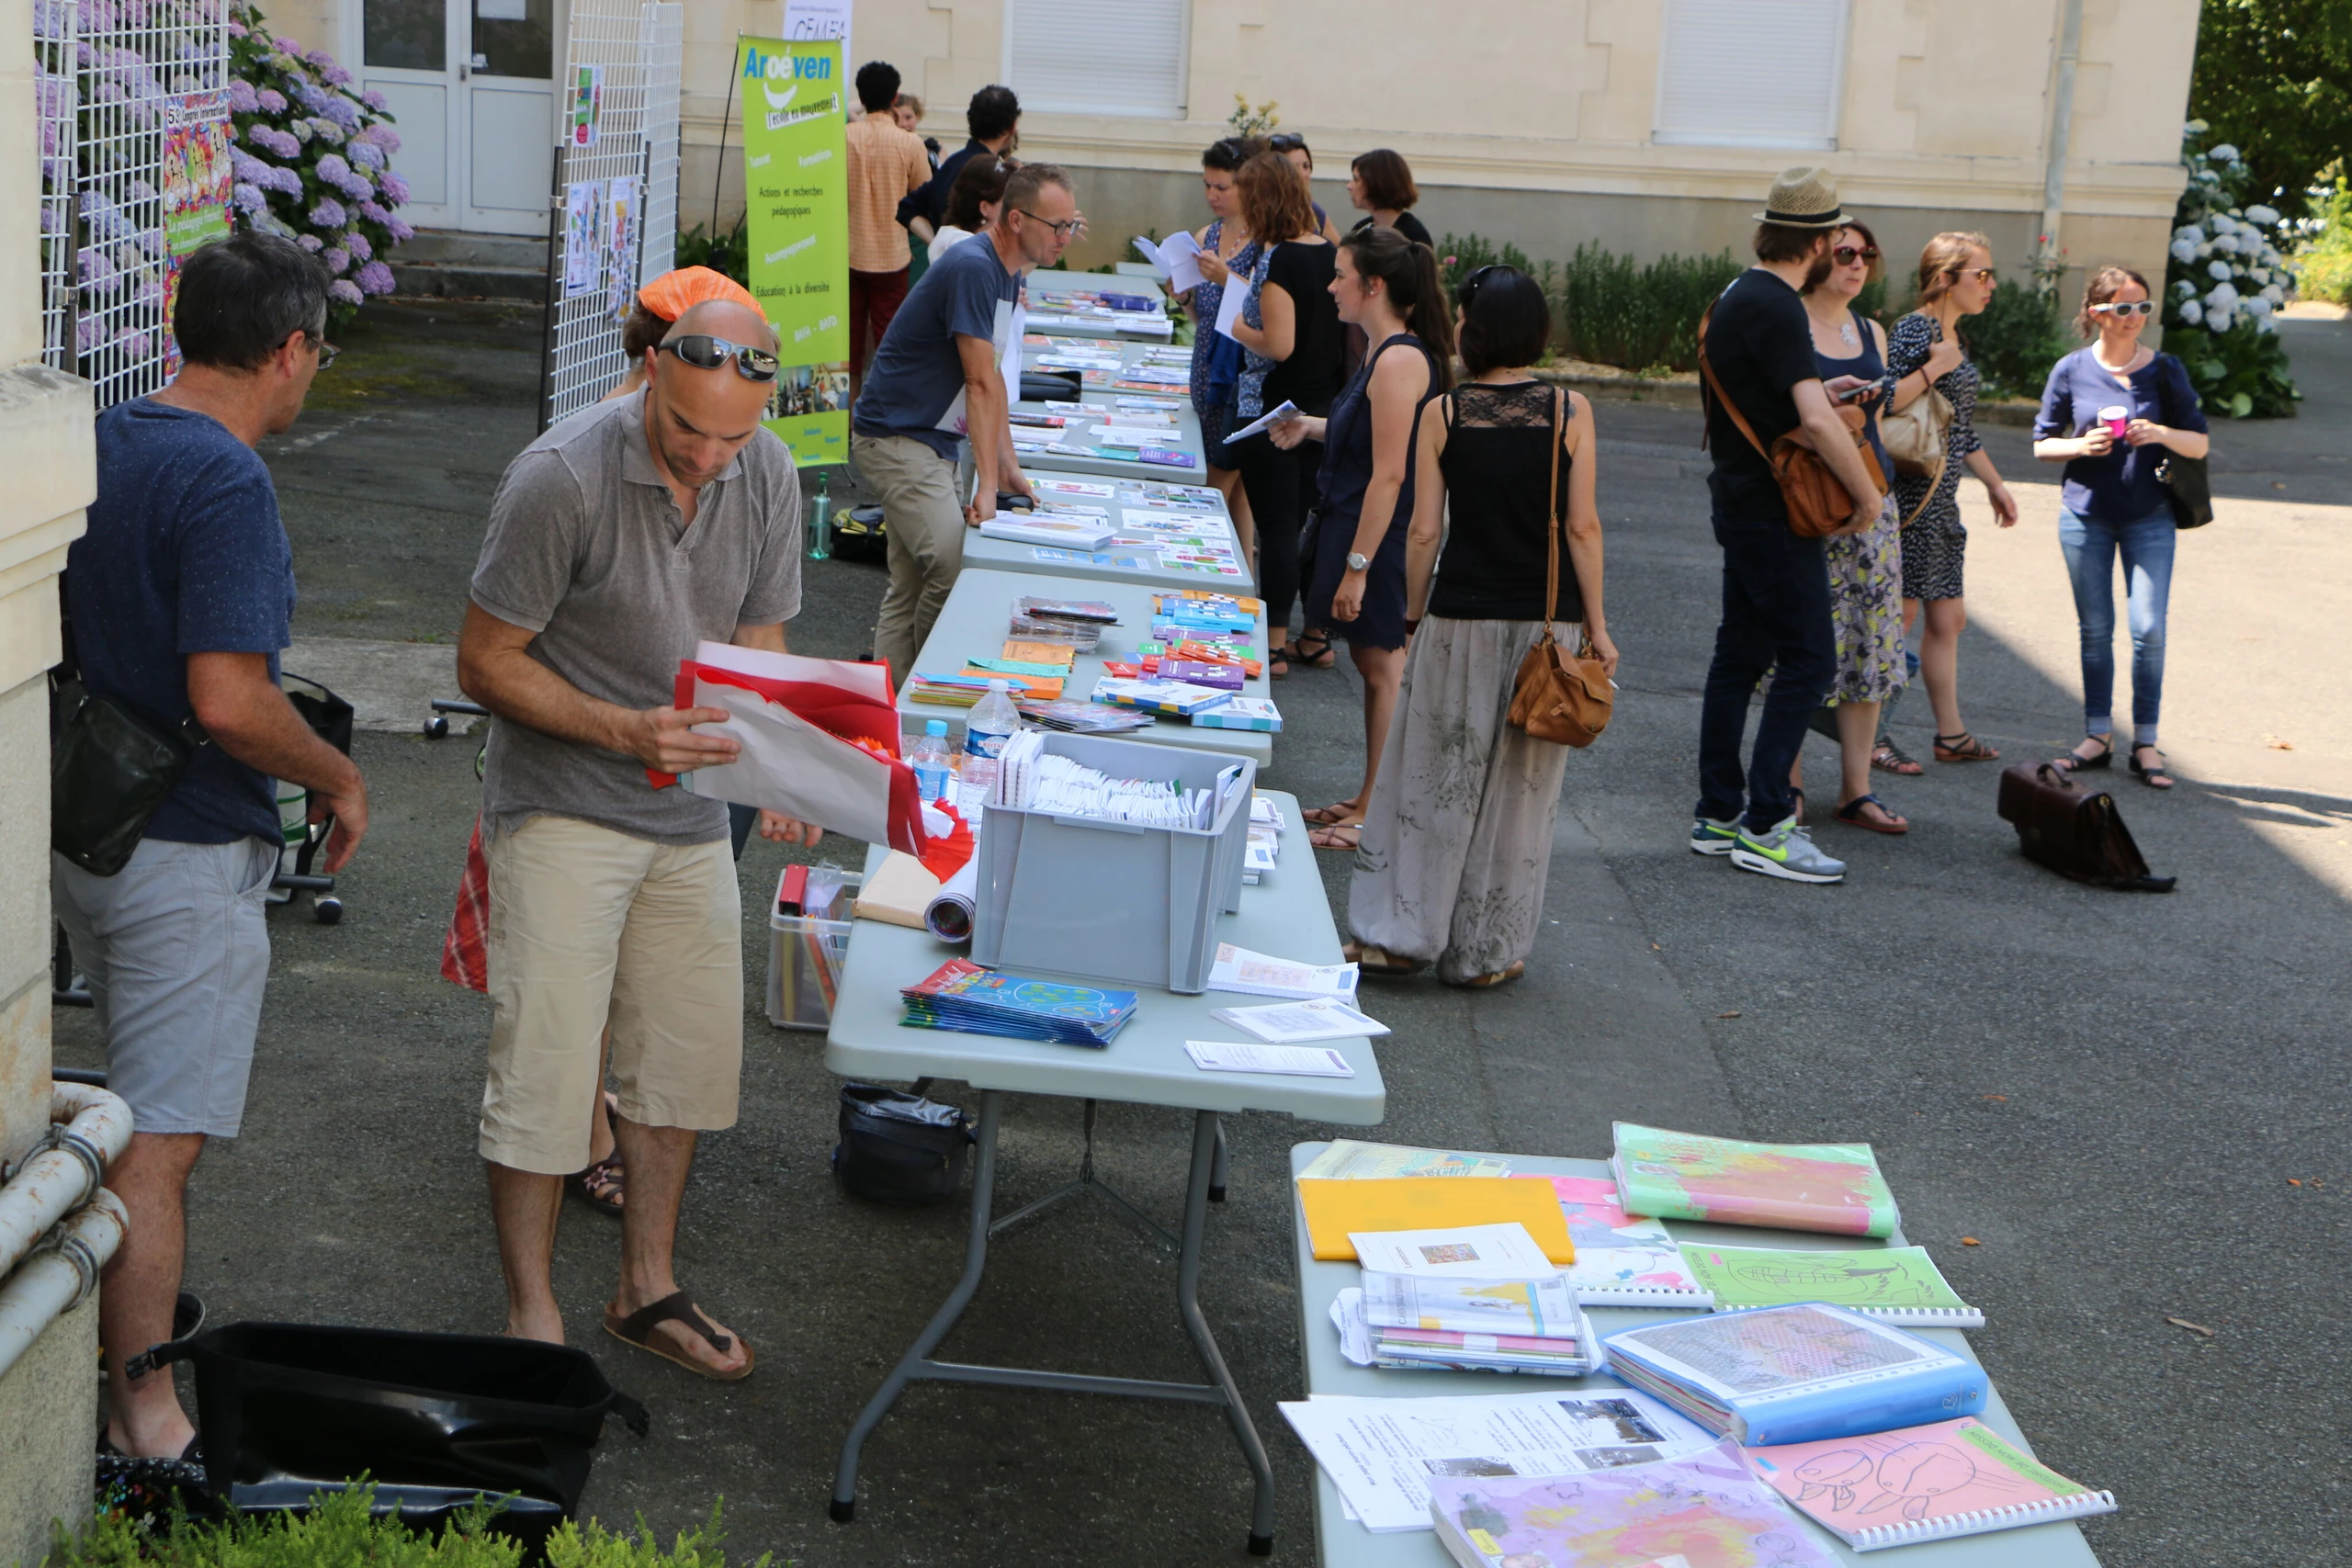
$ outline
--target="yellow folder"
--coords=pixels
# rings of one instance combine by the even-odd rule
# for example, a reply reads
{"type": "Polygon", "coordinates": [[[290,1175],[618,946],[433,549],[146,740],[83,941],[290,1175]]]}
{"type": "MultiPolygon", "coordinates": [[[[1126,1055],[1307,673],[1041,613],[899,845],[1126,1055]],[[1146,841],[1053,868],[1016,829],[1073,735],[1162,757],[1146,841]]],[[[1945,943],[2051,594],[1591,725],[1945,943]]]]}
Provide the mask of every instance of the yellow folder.
{"type": "Polygon", "coordinates": [[[1352,1233],[1432,1229],[1515,1222],[1523,1224],[1548,1258],[1565,1265],[1576,1257],[1563,1213],[1550,1181],[1539,1179],[1443,1177],[1373,1179],[1298,1179],[1296,1184],[1317,1260],[1353,1260],[1357,1255],[1349,1235],[1352,1233]]]}

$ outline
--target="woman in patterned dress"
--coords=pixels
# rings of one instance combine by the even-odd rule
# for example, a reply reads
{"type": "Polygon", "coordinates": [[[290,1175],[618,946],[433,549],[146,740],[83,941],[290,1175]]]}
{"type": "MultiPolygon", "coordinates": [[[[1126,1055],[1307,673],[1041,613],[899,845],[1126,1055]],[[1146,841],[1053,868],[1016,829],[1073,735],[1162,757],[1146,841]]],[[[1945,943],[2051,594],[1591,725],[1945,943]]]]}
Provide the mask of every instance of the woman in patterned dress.
{"type": "MultiPolygon", "coordinates": [[[[1903,611],[1903,548],[1893,497],[1888,497],[1874,525],[1860,535],[1830,538],[1826,545],[1836,649],[1836,672],[1825,703],[1835,717],[1841,751],[1841,786],[1835,816],[1839,821],[1885,834],[1906,833],[1909,825],[1871,793],[1869,775],[1882,704],[1900,693],[1907,680],[1903,611]]],[[[1880,251],[1868,226],[1850,221],[1832,234],[1829,271],[1804,294],[1817,362],[1824,382],[1854,376],[1871,384],[1860,393],[1867,434],[1884,473],[1892,470],[1876,423],[1887,392],[1884,329],[1852,310],[1852,299],[1879,271],[1880,251]]]]}
{"type": "Polygon", "coordinates": [[[1897,476],[1893,491],[1901,521],[1905,632],[1926,609],[1920,671],[1935,714],[1934,759],[1941,763],[1996,760],[1999,753],[1967,732],[1957,702],[1957,651],[1965,619],[1962,579],[1966,536],[1955,498],[1963,464],[1984,485],[1999,527],[2016,525],[2018,505],[1978,442],[1972,423],[1980,378],[1958,333],[1959,321],[1984,310],[1996,286],[1989,241],[1978,232],[1944,232],[1928,241],[1920,256],[1917,302],[1894,326],[1887,359],[1893,380],[1892,412],[1900,412],[1934,387],[1952,406],[1944,463],[1932,476],[1897,476]]]}
{"type": "Polygon", "coordinates": [[[1227,502],[1246,567],[1254,549],[1254,528],[1240,477],[1223,439],[1240,360],[1239,344],[1214,331],[1226,285],[1237,262],[1246,276],[1255,257],[1247,226],[1240,216],[1233,186],[1239,166],[1259,150],[1258,142],[1230,136],[1215,142],[1202,154],[1204,196],[1214,220],[1195,235],[1203,280],[1183,298],[1194,327],[1189,392],[1201,424],[1207,478],[1227,502]],[[1221,353],[1228,362],[1216,362],[1221,353]]]}

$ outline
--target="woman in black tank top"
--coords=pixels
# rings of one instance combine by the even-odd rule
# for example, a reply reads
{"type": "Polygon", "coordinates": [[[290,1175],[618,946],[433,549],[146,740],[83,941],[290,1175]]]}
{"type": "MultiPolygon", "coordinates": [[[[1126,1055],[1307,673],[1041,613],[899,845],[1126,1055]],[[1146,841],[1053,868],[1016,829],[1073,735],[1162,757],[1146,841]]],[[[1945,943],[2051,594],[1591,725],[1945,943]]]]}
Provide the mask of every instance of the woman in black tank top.
{"type": "Polygon", "coordinates": [[[1340,320],[1363,328],[1375,346],[1323,418],[1300,417],[1268,432],[1281,449],[1322,442],[1314,542],[1302,568],[1308,580],[1306,620],[1345,637],[1364,688],[1365,763],[1360,790],[1348,799],[1305,812],[1316,848],[1351,851],[1375,782],[1406,658],[1405,542],[1415,504],[1415,450],[1421,409],[1450,382],[1450,367],[1431,347],[1446,344],[1452,334],[1432,254],[1391,228],[1353,232],[1340,243],[1331,290],[1340,320]]]}
{"type": "Polygon", "coordinates": [[[1550,334],[1549,303],[1535,282],[1512,267],[1485,267],[1463,284],[1460,353],[1474,379],[1443,395],[1421,418],[1406,558],[1407,626],[1415,630],[1365,820],[1348,908],[1355,940],[1345,952],[1370,974],[1408,975],[1434,963],[1442,982],[1481,987],[1520,977],[1535,942],[1567,748],[1532,738],[1506,723],[1520,663],[1547,622],[1572,649],[1584,638],[1613,674],[1618,656],[1606,629],[1602,603],[1602,542],[1595,501],[1593,420],[1588,400],[1535,379],[1525,367],[1543,355],[1550,334]],[[1556,517],[1563,531],[1556,600],[1546,604],[1548,537],[1556,517]]]}

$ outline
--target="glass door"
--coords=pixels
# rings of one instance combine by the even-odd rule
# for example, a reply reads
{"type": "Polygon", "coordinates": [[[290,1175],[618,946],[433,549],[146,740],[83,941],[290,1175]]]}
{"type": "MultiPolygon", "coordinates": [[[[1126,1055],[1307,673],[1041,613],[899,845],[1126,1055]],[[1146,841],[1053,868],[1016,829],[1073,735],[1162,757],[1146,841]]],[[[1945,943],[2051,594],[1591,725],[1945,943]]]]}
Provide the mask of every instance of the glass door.
{"type": "Polygon", "coordinates": [[[361,85],[380,93],[389,104],[401,145],[390,162],[409,185],[413,198],[400,215],[415,227],[454,228],[460,194],[453,177],[452,154],[457,145],[457,82],[451,54],[447,0],[361,0],[361,85]]]}

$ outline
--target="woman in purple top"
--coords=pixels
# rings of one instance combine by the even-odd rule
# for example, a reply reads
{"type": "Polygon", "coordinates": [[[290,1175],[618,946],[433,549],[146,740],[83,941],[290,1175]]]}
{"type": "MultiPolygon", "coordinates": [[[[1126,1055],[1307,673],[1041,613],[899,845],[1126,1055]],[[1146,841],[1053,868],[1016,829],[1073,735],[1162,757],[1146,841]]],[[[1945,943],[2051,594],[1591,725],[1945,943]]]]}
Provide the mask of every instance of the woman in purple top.
{"type": "Polygon", "coordinates": [[[2173,787],[2156,742],[2165,654],[2165,628],[2177,531],[2158,469],[2167,453],[2200,459],[2210,451],[2206,420],[2180,360],[2147,348],[2140,339],[2156,307],[2143,276],[2111,265],[2091,276],[2075,328],[2095,342],[2060,360],[2049,375],[2034,432],[2036,458],[2065,463],[2059,533],[2080,623],[2086,739],[2069,754],[2070,769],[2106,768],[2111,761],[2115,560],[2120,550],[2124,567],[2132,648],[2133,729],[2129,765],[2145,785],[2173,787]]]}

